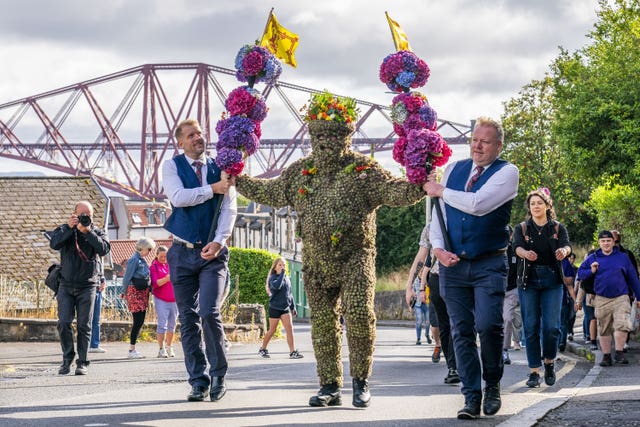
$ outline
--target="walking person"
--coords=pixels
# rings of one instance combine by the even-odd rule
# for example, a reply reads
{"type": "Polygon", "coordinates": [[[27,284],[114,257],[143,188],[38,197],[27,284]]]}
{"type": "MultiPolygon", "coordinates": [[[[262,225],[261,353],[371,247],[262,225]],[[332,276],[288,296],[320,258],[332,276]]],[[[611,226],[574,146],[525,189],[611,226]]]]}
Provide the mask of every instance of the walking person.
{"type": "Polygon", "coordinates": [[[99,282],[101,262],[100,258],[110,252],[110,244],[104,232],[93,225],[93,206],[87,201],[79,201],[76,205],[66,224],[59,226],[51,233],[50,248],[60,251],[60,263],[61,267],[60,286],[56,297],[58,305],[58,322],[57,326],[63,355],[63,360],[58,372],[61,376],[70,373],[70,366],[75,356],[72,323],[77,315],[77,348],[76,375],[87,375],[89,363],[87,356],[91,335],[93,309],[99,282]]]}
{"type": "MultiPolygon", "coordinates": [[[[603,355],[600,366],[610,366],[614,363],[619,364],[629,364],[624,355],[624,347],[628,334],[631,329],[630,308],[628,293],[632,290],[637,302],[640,296],[640,279],[628,255],[615,246],[613,234],[608,230],[602,230],[598,235],[598,244],[600,248],[590,255],[579,267],[578,276],[582,281],[594,276],[594,289],[595,295],[594,304],[600,345],[603,355]],[[615,354],[612,359],[612,334],[613,336],[615,354]]],[[[637,303],[640,308],[640,302],[637,303]]]]}
{"type": "MultiPolygon", "coordinates": [[[[430,239],[434,253],[440,264],[440,289],[450,317],[458,371],[463,384],[461,390],[465,400],[464,407],[457,413],[458,419],[474,419],[480,416],[480,405],[487,416],[497,413],[501,407],[500,382],[503,372],[502,350],[503,342],[503,320],[502,315],[507,276],[506,250],[509,238],[508,231],[512,203],[517,194],[519,174],[516,166],[498,158],[503,146],[503,128],[497,121],[481,116],[475,123],[471,145],[471,158],[449,164],[444,173],[441,184],[436,181],[433,172],[425,186],[429,196],[438,197],[445,228],[435,219],[430,225],[430,239]],[[480,358],[476,344],[476,333],[480,339],[480,358]],[[486,383],[483,399],[482,378],[486,383]]],[[[431,218],[437,218],[436,204],[431,218]]]]}
{"type": "Polygon", "coordinates": [[[431,344],[430,333],[429,308],[427,298],[426,277],[428,270],[424,264],[429,260],[424,260],[419,264],[419,268],[410,275],[410,282],[412,276],[414,276],[411,286],[412,293],[410,298],[409,307],[410,311],[414,313],[415,319],[416,345],[422,345],[421,336],[424,328],[425,338],[428,344],[431,344]]]}
{"type": "Polygon", "coordinates": [[[528,210],[527,221],[515,227],[514,242],[515,253],[526,267],[527,275],[518,288],[519,297],[522,308],[526,345],[526,352],[530,373],[526,385],[531,388],[540,386],[541,353],[544,360],[544,381],[549,387],[555,383],[554,361],[557,354],[560,335],[560,318],[564,283],[561,263],[571,252],[568,234],[564,226],[555,220],[556,215],[553,206],[553,202],[547,189],[539,189],[528,193],[525,203],[528,210]]]}
{"type": "Polygon", "coordinates": [[[503,319],[504,323],[503,334],[503,364],[510,365],[511,361],[509,354],[509,350],[511,346],[511,342],[514,341],[516,350],[520,348],[522,320],[519,311],[520,304],[516,282],[516,273],[517,257],[514,251],[512,242],[513,234],[513,228],[509,225],[509,232],[510,240],[507,248],[508,270],[508,276],[503,309],[503,319]]]}
{"type": "Polygon", "coordinates": [[[90,346],[88,350],[89,353],[104,353],[107,351],[100,346],[101,337],[100,324],[102,300],[102,294],[106,287],[106,281],[104,275],[100,273],[99,285],[96,291],[92,320],[90,346]]]}
{"type": "Polygon", "coordinates": [[[192,389],[187,397],[188,401],[203,401],[208,390],[211,401],[219,401],[226,393],[225,375],[228,367],[225,345],[221,309],[228,278],[228,266],[229,252],[226,243],[232,232],[237,212],[235,188],[230,188],[232,181],[226,173],[220,170],[213,160],[205,155],[205,143],[199,123],[191,118],[179,123],[175,131],[175,137],[183,153],[165,162],[163,166],[163,187],[174,208],[163,227],[173,234],[173,243],[166,255],[179,314],[181,339],[186,368],[192,389]],[[207,361],[210,366],[207,374],[207,361]]]}
{"type": "Polygon", "coordinates": [[[261,357],[266,358],[270,357],[267,347],[269,342],[276,331],[280,320],[285,328],[287,342],[289,349],[289,358],[294,359],[299,359],[304,357],[295,347],[292,321],[292,317],[297,315],[291,289],[291,283],[289,278],[286,274],[286,264],[284,258],[279,257],[274,260],[267,276],[266,289],[269,296],[269,328],[263,339],[261,347],[258,352],[261,357]]]}
{"type": "Polygon", "coordinates": [[[157,327],[156,331],[158,346],[159,344],[158,358],[162,358],[175,357],[175,353],[172,345],[173,341],[178,311],[173,288],[170,278],[169,266],[167,262],[167,246],[158,246],[156,256],[150,267],[151,289],[154,300],[154,305],[157,316],[157,327]]]}
{"type": "Polygon", "coordinates": [[[133,320],[130,336],[130,347],[128,353],[128,359],[139,359],[144,357],[141,353],[136,350],[136,343],[144,323],[149,303],[149,298],[151,282],[149,266],[145,258],[155,247],[155,242],[151,239],[147,237],[141,237],[136,244],[136,252],[128,259],[122,285],[126,287],[124,298],[126,301],[128,309],[132,316],[133,320]]]}

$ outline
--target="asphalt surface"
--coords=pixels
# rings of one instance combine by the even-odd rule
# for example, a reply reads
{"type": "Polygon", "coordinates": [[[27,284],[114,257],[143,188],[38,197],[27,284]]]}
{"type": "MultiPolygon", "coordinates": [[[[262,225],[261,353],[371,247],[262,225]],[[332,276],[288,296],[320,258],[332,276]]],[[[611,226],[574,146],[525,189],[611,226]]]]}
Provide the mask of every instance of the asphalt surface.
{"type": "MultiPolygon", "coordinates": [[[[351,406],[352,393],[348,368],[348,348],[344,342],[345,383],[342,407],[314,408],[307,406],[308,398],[318,390],[309,325],[297,323],[295,329],[297,346],[304,355],[305,359],[289,360],[285,340],[278,340],[270,344],[271,359],[262,359],[257,354],[257,343],[234,343],[229,352],[228,393],[220,402],[187,402],[188,385],[180,346],[174,359],[158,359],[156,343],[139,343],[137,347],[147,358],[139,360],[127,360],[127,342],[102,343],[107,353],[90,355],[91,363],[88,376],[72,375],[61,376],[56,373],[61,360],[59,343],[0,343],[0,426],[272,426],[424,426],[477,425],[481,426],[580,425],[639,425],[637,411],[640,400],[637,347],[629,353],[630,365],[601,368],[585,358],[566,350],[556,362],[557,382],[555,386],[530,389],[525,386],[528,370],[524,351],[511,351],[512,365],[506,366],[502,386],[503,407],[497,415],[472,421],[456,420],[456,413],[464,403],[458,385],[444,385],[446,370],[444,359],[436,365],[431,360],[433,345],[415,345],[415,331],[406,323],[394,326],[379,323],[373,374],[371,380],[372,404],[366,410],[351,406]],[[629,415],[610,424],[602,420],[612,420],[620,413],[629,415]]],[[[579,353],[583,347],[577,337],[568,349],[579,353]]]]}

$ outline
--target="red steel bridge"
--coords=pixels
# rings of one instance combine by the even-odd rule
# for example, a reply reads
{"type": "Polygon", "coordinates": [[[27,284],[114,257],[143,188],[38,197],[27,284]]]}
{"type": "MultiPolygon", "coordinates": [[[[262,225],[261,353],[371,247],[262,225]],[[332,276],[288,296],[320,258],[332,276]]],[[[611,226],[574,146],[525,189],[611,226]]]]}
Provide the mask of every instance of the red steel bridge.
{"type": "MultiPolygon", "coordinates": [[[[216,144],[215,124],[225,110],[224,103],[228,92],[242,84],[235,79],[235,70],[202,63],[175,63],[171,64],[146,64],[17,100],[0,104],[0,157],[27,162],[75,176],[91,175],[104,187],[130,197],[164,199],[160,173],[162,163],[179,152],[173,133],[178,123],[185,118],[195,118],[201,123],[205,140],[212,141],[210,149],[216,144]]],[[[286,165],[310,150],[307,128],[299,109],[308,101],[309,95],[320,90],[279,81],[263,88],[262,93],[270,110],[264,123],[260,150],[251,158],[250,175],[265,177],[277,176],[286,165]]],[[[356,99],[361,113],[353,140],[353,149],[366,153],[391,150],[395,139],[388,106],[356,99]]],[[[465,144],[469,138],[470,126],[439,119],[439,130],[450,144],[465,144]]]]}

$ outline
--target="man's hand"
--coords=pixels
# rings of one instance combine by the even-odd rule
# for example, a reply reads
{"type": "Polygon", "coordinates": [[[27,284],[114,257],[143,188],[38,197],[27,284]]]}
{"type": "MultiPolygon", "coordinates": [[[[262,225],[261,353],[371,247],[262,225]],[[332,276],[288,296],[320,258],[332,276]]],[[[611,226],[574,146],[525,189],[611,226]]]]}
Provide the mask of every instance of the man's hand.
{"type": "Polygon", "coordinates": [[[92,230],[92,226],[91,224],[88,226],[84,226],[80,223],[78,221],[77,228],[81,233],[85,234],[92,230]]]}
{"type": "Polygon", "coordinates": [[[74,214],[73,214],[69,217],[67,225],[71,228],[73,228],[79,224],[78,216],[74,214]]]}
{"type": "Polygon", "coordinates": [[[223,171],[221,173],[221,180],[211,185],[213,193],[220,194],[226,194],[229,190],[230,186],[235,185],[235,178],[223,171]]]}
{"type": "Polygon", "coordinates": [[[422,188],[426,192],[428,196],[433,197],[441,197],[443,192],[445,188],[444,186],[434,181],[428,181],[424,183],[422,188]]]}
{"type": "Polygon", "coordinates": [[[596,274],[595,273],[597,272],[599,265],[600,264],[596,261],[590,265],[592,273],[596,274]]]}
{"type": "Polygon", "coordinates": [[[222,248],[222,244],[215,242],[210,242],[202,249],[201,253],[201,257],[206,260],[211,260],[217,257],[219,253],[222,248]]]}
{"type": "Polygon", "coordinates": [[[445,250],[440,248],[434,249],[434,253],[439,262],[446,267],[450,267],[456,265],[461,259],[454,253],[445,250]]]}

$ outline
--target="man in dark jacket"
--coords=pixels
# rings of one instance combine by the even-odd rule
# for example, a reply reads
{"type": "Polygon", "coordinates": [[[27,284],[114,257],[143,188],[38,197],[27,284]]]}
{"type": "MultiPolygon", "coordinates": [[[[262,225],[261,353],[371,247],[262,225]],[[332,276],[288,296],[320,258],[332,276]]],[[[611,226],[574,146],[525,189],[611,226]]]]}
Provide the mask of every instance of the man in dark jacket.
{"type": "Polygon", "coordinates": [[[70,373],[70,366],[75,355],[73,337],[72,323],[77,312],[77,348],[76,375],[86,375],[88,366],[87,353],[91,336],[91,324],[96,292],[99,282],[101,261],[99,257],[106,255],[110,250],[110,244],[103,231],[93,226],[92,220],[93,214],[93,207],[88,201],[81,201],[76,204],[74,212],[69,218],[68,222],[55,229],[51,234],[50,248],[60,251],[61,274],[60,285],[57,295],[58,309],[58,327],[63,355],[63,362],[58,371],[62,376],[70,373]]]}

